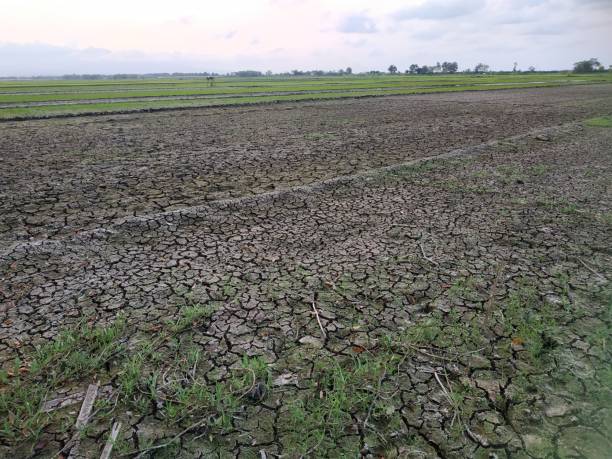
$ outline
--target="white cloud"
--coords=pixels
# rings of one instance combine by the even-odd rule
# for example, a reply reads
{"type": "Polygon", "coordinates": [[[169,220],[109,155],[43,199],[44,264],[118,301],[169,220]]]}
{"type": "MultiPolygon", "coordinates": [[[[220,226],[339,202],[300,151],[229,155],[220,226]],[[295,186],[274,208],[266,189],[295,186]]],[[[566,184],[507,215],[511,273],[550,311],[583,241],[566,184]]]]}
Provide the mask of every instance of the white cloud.
{"type": "Polygon", "coordinates": [[[378,31],[375,23],[372,19],[367,16],[363,14],[356,14],[345,17],[341,22],[338,27],[338,31],[344,33],[374,33],[378,31]]]}
{"type": "Polygon", "coordinates": [[[485,0],[429,0],[419,5],[405,8],[399,10],[392,16],[396,19],[403,20],[423,19],[428,20],[442,20],[454,18],[471,14],[484,7],[486,3],[485,0]]]}

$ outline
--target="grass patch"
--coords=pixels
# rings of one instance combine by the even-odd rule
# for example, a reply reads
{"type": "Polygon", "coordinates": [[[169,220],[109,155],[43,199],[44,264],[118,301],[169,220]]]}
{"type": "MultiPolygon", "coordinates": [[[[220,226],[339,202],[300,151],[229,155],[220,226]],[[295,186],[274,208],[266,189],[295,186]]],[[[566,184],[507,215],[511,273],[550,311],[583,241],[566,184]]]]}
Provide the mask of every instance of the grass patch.
{"type": "Polygon", "coordinates": [[[612,128],[612,116],[604,116],[600,117],[594,118],[585,121],[586,126],[597,127],[612,128]]]}
{"type": "Polygon", "coordinates": [[[531,287],[522,287],[511,295],[503,310],[503,325],[507,334],[512,337],[512,344],[518,347],[524,346],[530,355],[533,362],[539,362],[545,355],[546,351],[550,351],[556,346],[555,337],[559,331],[557,322],[550,306],[541,304],[537,292],[531,287]]]}
{"type": "Polygon", "coordinates": [[[30,360],[23,361],[15,359],[12,370],[0,370],[0,440],[5,442],[26,441],[30,439],[36,439],[46,425],[53,421],[54,415],[41,410],[42,405],[48,395],[59,388],[87,379],[94,380],[116,356],[126,350],[123,339],[127,326],[122,318],[107,327],[92,327],[84,323],[75,329],[62,332],[50,343],[36,348],[30,360]]]}
{"type": "MultiPolygon", "coordinates": [[[[121,317],[108,326],[94,327],[86,323],[62,332],[52,341],[36,348],[28,359],[14,361],[11,368],[0,370],[0,443],[29,448],[35,444],[45,428],[52,425],[56,430],[60,425],[60,432],[72,428],[75,418],[64,409],[48,412],[43,411],[44,402],[58,396],[60,390],[85,386],[94,381],[116,385],[114,400],[117,405],[144,414],[149,413],[154,405],[163,418],[175,423],[196,415],[206,416],[212,427],[225,428],[228,424],[229,414],[235,407],[239,392],[264,378],[265,367],[260,361],[244,359],[241,374],[232,375],[214,386],[199,380],[195,371],[205,358],[191,343],[191,331],[212,315],[214,307],[191,304],[182,308],[178,319],[159,327],[154,333],[136,336],[121,317]]],[[[101,400],[97,407],[100,411],[96,416],[96,420],[104,420],[112,411],[112,407],[101,400]]]]}
{"type": "Polygon", "coordinates": [[[460,75],[446,76],[383,76],[373,77],[361,76],[330,78],[259,78],[253,79],[219,78],[214,87],[209,87],[205,80],[195,79],[182,80],[169,79],[111,82],[94,81],[90,82],[7,82],[0,84],[0,103],[5,105],[0,111],[0,119],[17,119],[25,117],[38,117],[89,114],[103,112],[130,112],[142,110],[159,110],[183,107],[205,107],[227,105],[315,100],[429,93],[557,86],[572,84],[587,84],[612,82],[612,78],[607,74],[587,76],[578,80],[559,74],[533,75],[503,75],[481,76],[460,75]],[[31,105],[41,103],[50,105],[31,105]]]}
{"type": "MultiPolygon", "coordinates": [[[[285,413],[287,433],[286,440],[292,451],[301,455],[313,455],[320,457],[339,451],[338,445],[342,444],[345,437],[358,435],[359,429],[351,429],[358,417],[361,429],[372,432],[379,429],[398,429],[402,426],[398,408],[402,405],[393,384],[386,384],[394,379],[400,359],[398,355],[387,351],[375,354],[363,354],[357,357],[341,360],[328,357],[319,360],[315,363],[313,376],[310,380],[309,390],[291,403],[285,413]]],[[[359,454],[359,441],[352,441],[341,448],[343,454],[355,456],[359,454]]]]}
{"type": "Polygon", "coordinates": [[[537,207],[544,208],[552,212],[559,212],[563,214],[570,215],[575,215],[585,213],[585,210],[575,203],[570,201],[565,198],[559,198],[537,197],[534,203],[537,207]]]}

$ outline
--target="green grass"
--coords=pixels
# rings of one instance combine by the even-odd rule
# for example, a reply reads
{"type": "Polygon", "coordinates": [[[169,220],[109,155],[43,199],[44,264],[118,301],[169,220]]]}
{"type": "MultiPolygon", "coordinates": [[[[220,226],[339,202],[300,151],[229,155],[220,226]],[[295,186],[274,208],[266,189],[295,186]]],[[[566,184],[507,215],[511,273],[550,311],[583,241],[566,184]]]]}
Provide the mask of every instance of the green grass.
{"type": "Polygon", "coordinates": [[[532,287],[522,287],[511,295],[503,310],[502,322],[507,334],[512,336],[514,343],[525,347],[534,362],[538,362],[545,355],[545,351],[551,351],[555,345],[554,336],[559,333],[558,326],[551,308],[545,305],[539,305],[538,293],[532,287]]]}
{"type": "MultiPolygon", "coordinates": [[[[435,87],[459,87],[475,85],[528,85],[534,83],[556,85],[576,81],[565,78],[532,78],[527,79],[516,76],[504,77],[476,77],[472,76],[450,77],[429,77],[417,79],[408,76],[401,79],[388,79],[379,77],[375,79],[360,78],[314,81],[295,81],[291,80],[269,81],[254,81],[248,85],[230,81],[220,83],[212,87],[202,82],[183,83],[174,85],[145,84],[128,86],[86,86],[68,87],[64,86],[54,87],[38,87],[38,93],[33,92],[37,89],[30,87],[29,91],[5,89],[0,89],[0,104],[21,104],[35,102],[52,102],[122,98],[173,97],[254,94],[260,93],[264,95],[271,92],[345,91],[362,90],[425,89],[435,87]]],[[[594,82],[604,80],[589,80],[594,82]]]]}
{"type": "Polygon", "coordinates": [[[593,118],[586,121],[585,124],[588,126],[594,127],[598,127],[611,128],[612,126],[612,116],[602,116],[604,117],[593,118]]]}
{"type": "MultiPolygon", "coordinates": [[[[354,98],[380,96],[380,91],[353,91],[351,92],[315,93],[284,95],[248,96],[243,97],[179,100],[173,99],[153,101],[115,102],[84,104],[75,104],[40,106],[17,108],[6,108],[0,109],[0,119],[7,119],[25,117],[39,117],[108,112],[131,112],[145,110],[159,110],[177,108],[193,108],[219,106],[243,105],[282,102],[326,100],[344,98],[354,98]]],[[[385,91],[384,95],[403,95],[444,92],[475,91],[489,90],[489,87],[475,86],[467,86],[459,88],[438,88],[395,90],[385,91]]],[[[499,86],[495,89],[510,89],[515,86],[499,86]]],[[[539,87],[542,85],[533,85],[532,87],[539,87]]]]}
{"type": "MultiPolygon", "coordinates": [[[[402,357],[392,352],[381,351],[374,354],[367,353],[357,356],[340,360],[329,357],[317,360],[314,366],[309,391],[303,391],[303,395],[292,401],[284,415],[286,419],[285,425],[288,442],[291,446],[291,451],[306,456],[315,453],[320,457],[341,450],[337,447],[347,434],[347,427],[353,423],[353,416],[358,413],[361,418],[364,430],[372,432],[377,429],[401,428],[401,420],[398,408],[402,403],[392,385],[388,385],[384,382],[396,379],[398,366],[402,357]]],[[[348,458],[358,456],[359,449],[357,441],[341,449],[348,458]]]]}
{"type": "MultiPolygon", "coordinates": [[[[355,310],[354,319],[349,312],[358,304],[365,304],[367,312],[379,310],[381,297],[390,292],[396,298],[412,294],[412,283],[403,279],[403,264],[390,260],[360,283],[351,272],[332,282],[317,281],[309,270],[300,269],[288,276],[271,280],[271,287],[283,298],[302,289],[306,278],[310,289],[315,289],[319,306],[326,310],[344,310],[347,330],[368,331],[373,340],[362,346],[346,337],[347,348],[339,353],[287,343],[271,365],[261,356],[244,356],[228,368],[211,368],[211,358],[202,342],[202,327],[207,327],[217,304],[199,304],[188,291],[180,294],[186,299],[173,318],[158,324],[156,330],[135,332],[122,318],[107,326],[91,327],[85,323],[63,332],[54,340],[14,363],[12,370],[0,373],[0,443],[31,447],[47,430],[69,434],[74,424],[74,407],[47,413],[39,411],[43,401],[54,397],[59,388],[83,386],[98,379],[103,385],[112,382],[115,393],[98,401],[92,429],[112,424],[112,419],[129,411],[135,415],[153,417],[162,424],[167,440],[142,439],[137,449],[127,436],[116,443],[116,455],[136,455],[147,448],[165,445],[157,451],[164,457],[176,453],[179,440],[184,444],[194,439],[216,451],[227,451],[223,440],[246,430],[255,438],[267,438],[275,421],[284,449],[306,457],[357,457],[360,446],[360,436],[382,456],[393,450],[393,444],[403,445],[422,442],[403,422],[412,415],[409,400],[419,397],[406,375],[414,372],[414,362],[433,361],[440,381],[429,381],[446,389],[440,403],[456,420],[446,431],[450,438],[462,437],[478,412],[493,409],[503,411],[508,401],[503,394],[493,401],[469,378],[447,373],[437,366],[449,361],[465,365],[474,357],[495,363],[495,378],[512,377],[512,403],[527,403],[546,386],[536,383],[541,374],[558,384],[576,385],[579,363],[564,344],[566,329],[584,330],[585,340],[593,345],[589,352],[608,362],[612,297],[609,285],[595,288],[586,298],[576,296],[569,273],[559,272],[544,291],[553,290],[562,301],[548,304],[536,279],[517,278],[502,299],[493,294],[483,276],[459,277],[439,292],[441,298],[473,302],[468,314],[460,305],[411,317],[410,322],[394,330],[381,329],[374,312],[363,321],[364,310],[355,310]],[[275,386],[273,374],[295,373],[300,388],[275,386]],[[260,410],[259,403],[275,407],[276,400],[283,400],[274,413],[260,410]],[[180,432],[188,432],[183,438],[172,437],[180,432]],[[599,316],[593,327],[592,314],[599,316]]],[[[583,376],[590,388],[586,398],[609,403],[611,370],[607,364],[583,376]]],[[[237,285],[228,283],[223,293],[230,298],[236,295],[237,285]]],[[[318,333],[317,324],[309,323],[303,329],[303,335],[318,333]]]]}
{"type": "MultiPolygon", "coordinates": [[[[193,96],[238,95],[265,95],[271,92],[280,93],[329,91],[330,92],[366,90],[378,90],[383,91],[408,88],[413,89],[442,88],[446,87],[453,88],[487,83],[467,79],[463,81],[434,81],[417,84],[411,81],[397,82],[359,82],[347,83],[287,85],[281,83],[274,85],[261,85],[246,87],[227,86],[223,87],[176,88],[139,89],[123,90],[98,90],[94,92],[84,91],[60,92],[53,92],[41,94],[0,94],[0,104],[22,104],[36,102],[53,102],[110,99],[138,98],[179,97],[193,96]]],[[[502,84],[513,85],[525,84],[520,82],[506,81],[502,84]]]]}
{"type": "MultiPolygon", "coordinates": [[[[73,416],[63,410],[46,413],[42,410],[43,403],[53,397],[60,389],[99,380],[104,384],[115,378],[118,387],[116,402],[140,412],[147,412],[151,404],[151,397],[158,397],[161,369],[170,359],[177,364],[171,367],[176,376],[173,384],[166,384],[163,388],[165,404],[161,410],[166,419],[173,420],[181,413],[190,413],[193,406],[197,407],[214,417],[217,423],[227,423],[228,411],[235,401],[232,397],[233,392],[252,383],[250,378],[259,378],[263,375],[261,363],[252,364],[247,358],[243,363],[248,368],[254,368],[226,382],[221,382],[214,392],[197,390],[203,386],[194,386],[188,391],[179,384],[184,374],[192,371],[203,358],[200,352],[188,346],[190,339],[187,333],[213,314],[214,308],[191,303],[182,308],[176,321],[168,323],[156,333],[135,337],[122,317],[107,326],[93,327],[86,323],[62,332],[52,341],[35,349],[27,359],[14,361],[11,369],[0,370],[0,442],[18,445],[33,444],[47,425],[63,426],[67,431],[74,422],[73,416]],[[197,401],[206,396],[206,404],[197,401]]],[[[105,412],[111,408],[102,402],[100,418],[104,420],[105,412]]]]}
{"type": "Polygon", "coordinates": [[[36,438],[42,430],[53,419],[53,414],[41,412],[41,407],[47,395],[53,390],[86,378],[94,379],[95,375],[114,357],[125,350],[123,342],[119,338],[123,337],[126,330],[126,324],[121,318],[107,327],[91,327],[85,323],[75,329],[64,331],[52,342],[36,349],[29,361],[16,360],[11,370],[0,370],[0,383],[5,387],[0,392],[0,440],[12,442],[36,438]]]}
{"type": "MultiPolygon", "coordinates": [[[[244,87],[278,87],[300,85],[316,85],[320,87],[329,87],[350,84],[394,85],[401,84],[464,84],[472,82],[485,83],[547,81],[552,82],[576,82],[605,81],[610,79],[608,74],[599,74],[579,75],[559,73],[523,74],[475,75],[458,74],[450,75],[396,75],[362,76],[358,75],[337,77],[264,77],[254,78],[216,77],[213,88],[244,87]]],[[[64,92],[73,92],[90,90],[103,91],[112,91],[130,89],[140,90],[145,89],[174,89],[198,87],[210,88],[209,82],[200,78],[148,78],[150,79],[102,80],[34,80],[0,81],[0,93],[7,94],[13,93],[64,92]]]]}
{"type": "Polygon", "coordinates": [[[559,73],[553,74],[490,75],[481,76],[469,75],[419,76],[406,75],[370,77],[366,76],[311,78],[219,78],[211,88],[204,79],[159,79],[112,81],[13,81],[0,83],[0,103],[6,106],[0,110],[0,119],[11,119],[84,114],[102,112],[129,112],[141,110],[160,110],[184,107],[204,107],[226,105],[347,98],[446,92],[555,86],[573,84],[584,84],[612,82],[612,74],[584,75],[568,75],[559,73]]]}

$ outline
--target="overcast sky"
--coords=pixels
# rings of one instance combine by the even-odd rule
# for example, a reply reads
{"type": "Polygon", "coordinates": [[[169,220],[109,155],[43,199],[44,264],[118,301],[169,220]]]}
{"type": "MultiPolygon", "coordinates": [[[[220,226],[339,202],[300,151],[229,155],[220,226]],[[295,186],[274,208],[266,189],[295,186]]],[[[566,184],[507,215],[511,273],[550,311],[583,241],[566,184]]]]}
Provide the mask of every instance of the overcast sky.
{"type": "Polygon", "coordinates": [[[461,70],[483,61],[495,69],[511,69],[515,60],[523,70],[532,65],[539,69],[567,69],[577,60],[596,57],[607,66],[612,64],[612,0],[180,0],[114,0],[96,1],[74,0],[0,0],[0,76],[50,75],[72,73],[121,73],[212,71],[223,72],[244,69],[287,71],[294,69],[337,69],[351,66],[355,71],[382,70],[394,63],[403,72],[412,62],[422,65],[447,60],[458,61],[461,70]]]}

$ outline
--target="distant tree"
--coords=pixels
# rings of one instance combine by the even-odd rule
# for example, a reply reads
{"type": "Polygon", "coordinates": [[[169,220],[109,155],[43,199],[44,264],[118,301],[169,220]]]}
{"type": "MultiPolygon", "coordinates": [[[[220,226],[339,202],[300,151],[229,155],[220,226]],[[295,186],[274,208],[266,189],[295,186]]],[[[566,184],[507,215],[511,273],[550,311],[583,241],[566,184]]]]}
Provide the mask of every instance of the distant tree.
{"type": "Polygon", "coordinates": [[[433,67],[427,66],[428,65],[424,65],[418,69],[417,72],[419,74],[428,74],[433,73],[433,67]]]}
{"type": "Polygon", "coordinates": [[[347,67],[345,71],[346,74],[351,75],[353,72],[351,67],[347,67]]]}
{"type": "Polygon", "coordinates": [[[603,70],[603,67],[596,57],[590,59],[577,62],[574,65],[574,73],[590,73],[596,71],[603,70]]]}
{"type": "Polygon", "coordinates": [[[513,72],[515,73],[517,72],[517,68],[518,64],[517,62],[514,62],[513,68],[513,72]]]}
{"type": "Polygon", "coordinates": [[[456,62],[443,62],[442,65],[442,71],[445,73],[456,73],[458,70],[458,63],[456,62]]]}
{"type": "Polygon", "coordinates": [[[486,73],[488,72],[490,67],[486,64],[480,63],[479,64],[475,66],[474,71],[476,73],[486,73]]]}
{"type": "Polygon", "coordinates": [[[271,70],[267,70],[265,74],[267,76],[272,76],[273,74],[271,70]]]}
{"type": "Polygon", "coordinates": [[[412,64],[411,66],[410,64],[409,71],[412,75],[413,74],[419,73],[419,65],[415,64],[412,64]]]}
{"type": "Polygon", "coordinates": [[[397,67],[394,65],[390,65],[388,69],[388,72],[391,74],[395,74],[397,71],[397,67]]]}
{"type": "Polygon", "coordinates": [[[532,73],[536,71],[536,68],[533,66],[531,66],[528,68],[529,72],[533,72],[532,73]]]}

